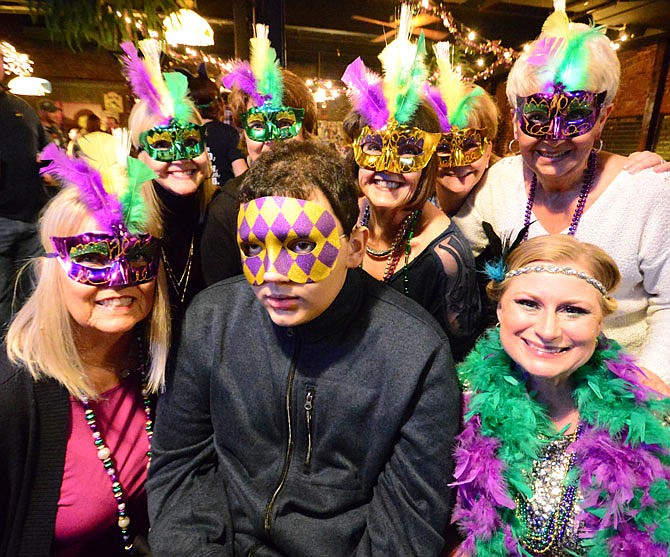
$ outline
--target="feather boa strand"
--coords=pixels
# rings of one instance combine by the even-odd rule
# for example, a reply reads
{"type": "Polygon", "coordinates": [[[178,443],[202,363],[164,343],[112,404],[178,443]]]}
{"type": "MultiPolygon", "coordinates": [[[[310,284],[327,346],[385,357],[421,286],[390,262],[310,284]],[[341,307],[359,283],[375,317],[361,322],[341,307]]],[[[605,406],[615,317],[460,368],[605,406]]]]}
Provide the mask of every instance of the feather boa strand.
{"type": "MultiPolygon", "coordinates": [[[[670,413],[670,399],[663,399],[639,382],[641,371],[615,341],[607,340],[601,343],[589,362],[573,374],[574,398],[585,426],[584,433],[572,446],[577,458],[573,474],[577,475],[583,497],[579,516],[581,544],[589,557],[636,556],[667,557],[670,543],[670,430],[661,420],[670,413]]],[[[458,496],[453,520],[465,536],[463,551],[480,556],[528,555],[518,541],[525,533],[525,526],[516,518],[514,494],[531,495],[528,473],[543,447],[556,433],[543,407],[528,393],[523,378],[502,348],[497,330],[491,330],[478,344],[458,370],[465,389],[471,390],[465,428],[460,435],[455,455],[458,496]]]]}

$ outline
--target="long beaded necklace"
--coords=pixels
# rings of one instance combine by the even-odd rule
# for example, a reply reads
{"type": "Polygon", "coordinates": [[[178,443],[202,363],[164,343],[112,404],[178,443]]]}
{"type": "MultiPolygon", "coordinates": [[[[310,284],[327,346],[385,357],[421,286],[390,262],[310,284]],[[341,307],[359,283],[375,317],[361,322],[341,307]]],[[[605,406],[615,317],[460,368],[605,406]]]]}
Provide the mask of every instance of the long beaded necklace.
{"type": "MultiPolygon", "coordinates": [[[[85,419],[91,431],[98,458],[100,459],[110,479],[112,486],[112,493],[116,501],[117,509],[117,524],[120,530],[125,551],[130,554],[133,547],[129,530],[131,520],[127,513],[126,502],[123,487],[120,482],[111,450],[107,447],[97,426],[95,414],[87,396],[83,395],[79,397],[85,412],[85,419]]],[[[151,414],[151,405],[146,381],[142,381],[141,389],[143,398],[143,405],[146,418],[145,430],[147,434],[148,443],[147,456],[147,467],[151,459],[151,443],[153,432],[153,422],[151,414]]],[[[142,366],[139,372],[144,372],[142,366]]]]}
{"type": "Polygon", "coordinates": [[[181,303],[184,303],[185,298],[193,262],[194,248],[195,234],[193,234],[191,240],[186,262],[184,269],[179,279],[176,278],[176,274],[169,263],[167,256],[162,246],[161,247],[161,254],[167,274],[174,289],[178,296],[181,303]]]}
{"type": "MultiPolygon", "coordinates": [[[[588,159],[586,172],[583,183],[568,231],[568,235],[574,236],[583,213],[588,196],[592,188],[595,175],[596,161],[596,151],[592,150],[588,159]]],[[[531,220],[532,210],[535,198],[538,178],[536,174],[533,175],[530,186],[524,217],[524,227],[528,230],[531,220]]],[[[529,234],[527,230],[525,237],[526,240],[529,234]]]]}
{"type": "Polygon", "coordinates": [[[527,527],[525,536],[519,540],[522,545],[534,554],[549,555],[560,554],[574,540],[566,539],[569,524],[574,517],[574,505],[578,489],[577,480],[573,479],[570,483],[563,485],[565,479],[574,467],[576,460],[576,452],[566,454],[567,446],[580,438],[584,426],[580,423],[574,434],[550,442],[543,452],[541,460],[533,464],[533,477],[537,491],[531,501],[520,495],[515,498],[517,516],[527,527]]]}
{"type": "MultiPolygon", "coordinates": [[[[388,283],[393,275],[402,254],[405,253],[403,273],[404,294],[409,295],[409,283],[407,270],[411,249],[411,241],[414,236],[415,228],[421,214],[421,209],[416,209],[403,220],[399,229],[390,248],[386,250],[375,250],[366,246],[366,251],[370,256],[379,258],[387,256],[387,260],[383,277],[383,282],[388,283]]],[[[361,226],[367,226],[370,219],[370,207],[368,203],[365,208],[360,222],[361,226]]]]}

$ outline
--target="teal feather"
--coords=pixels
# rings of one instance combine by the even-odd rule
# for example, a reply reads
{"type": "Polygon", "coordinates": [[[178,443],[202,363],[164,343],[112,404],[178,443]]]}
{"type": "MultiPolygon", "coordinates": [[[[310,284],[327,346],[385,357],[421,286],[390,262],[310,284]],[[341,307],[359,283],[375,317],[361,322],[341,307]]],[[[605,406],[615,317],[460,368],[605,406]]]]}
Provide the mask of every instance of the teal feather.
{"type": "Polygon", "coordinates": [[[164,80],[174,104],[174,109],[173,118],[179,122],[185,123],[190,121],[194,111],[194,105],[188,95],[188,80],[186,76],[178,72],[163,73],[164,80]]]}
{"type": "Polygon", "coordinates": [[[399,84],[398,91],[398,95],[396,99],[396,111],[394,116],[397,122],[401,124],[405,124],[412,118],[422,99],[421,93],[423,85],[426,81],[428,76],[428,71],[425,60],[427,54],[424,35],[421,33],[417,42],[415,58],[406,76],[401,76],[403,82],[399,84]]]}

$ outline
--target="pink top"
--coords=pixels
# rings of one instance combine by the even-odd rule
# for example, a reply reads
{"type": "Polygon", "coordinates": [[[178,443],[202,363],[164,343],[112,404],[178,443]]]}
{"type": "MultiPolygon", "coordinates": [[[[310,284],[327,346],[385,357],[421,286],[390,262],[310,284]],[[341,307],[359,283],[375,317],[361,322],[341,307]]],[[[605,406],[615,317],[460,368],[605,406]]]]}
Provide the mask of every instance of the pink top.
{"type": "MultiPolygon", "coordinates": [[[[122,555],[122,538],[117,523],[117,505],[112,493],[111,481],[96,451],[91,431],[85,418],[83,406],[79,400],[71,396],[70,405],[71,420],[66,450],[64,471],[57,512],[52,553],[53,557],[105,556],[122,555]]],[[[112,389],[103,394],[100,400],[90,402],[90,408],[94,411],[97,427],[106,445],[110,449],[119,480],[122,486],[131,523],[129,530],[132,538],[138,532],[146,533],[148,525],[144,484],[146,478],[148,439],[145,429],[146,419],[140,385],[139,377],[131,376],[112,389]]]]}

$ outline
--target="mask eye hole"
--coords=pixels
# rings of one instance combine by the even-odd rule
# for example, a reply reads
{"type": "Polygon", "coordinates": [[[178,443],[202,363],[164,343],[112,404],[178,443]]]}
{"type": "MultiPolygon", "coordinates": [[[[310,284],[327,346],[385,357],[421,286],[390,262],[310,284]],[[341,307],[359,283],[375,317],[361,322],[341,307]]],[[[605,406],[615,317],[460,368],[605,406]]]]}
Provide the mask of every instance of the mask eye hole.
{"type": "Polygon", "coordinates": [[[383,141],[380,135],[368,135],[360,141],[360,146],[363,152],[368,155],[381,155],[383,146],[383,141]]]}
{"type": "Polygon", "coordinates": [[[306,254],[311,253],[315,249],[317,244],[313,240],[301,238],[293,241],[288,245],[289,250],[290,250],[297,254],[306,254]]]}
{"type": "Polygon", "coordinates": [[[240,249],[246,257],[253,257],[258,256],[262,252],[263,248],[261,245],[255,243],[249,242],[242,242],[240,245],[240,249]]]}
{"type": "Polygon", "coordinates": [[[72,261],[80,265],[92,268],[106,268],[110,266],[111,262],[108,256],[104,254],[96,252],[87,252],[83,253],[80,253],[70,257],[72,261]]]}

